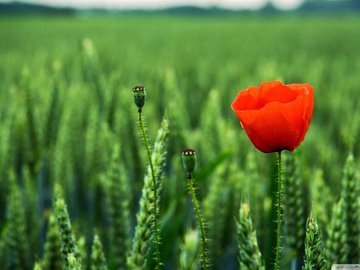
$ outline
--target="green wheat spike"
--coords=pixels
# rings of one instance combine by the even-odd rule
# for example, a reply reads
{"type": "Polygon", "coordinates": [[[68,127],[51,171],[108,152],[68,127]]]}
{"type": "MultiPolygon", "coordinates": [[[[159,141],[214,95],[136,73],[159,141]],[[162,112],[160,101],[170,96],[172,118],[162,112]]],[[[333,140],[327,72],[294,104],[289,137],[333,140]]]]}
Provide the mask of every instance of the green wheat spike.
{"type": "MultiPolygon", "coordinates": [[[[0,184],[0,192],[6,195],[6,188],[8,188],[4,180],[9,168],[11,167],[14,159],[14,150],[15,148],[13,143],[12,124],[13,126],[12,114],[14,114],[13,109],[9,107],[10,115],[8,119],[2,120],[3,124],[1,124],[0,133],[0,173],[1,177],[0,184]]],[[[6,200],[5,196],[0,197],[0,204],[3,205],[3,200],[6,200]]]]}
{"type": "MultiPolygon", "coordinates": [[[[14,105],[17,108],[10,111],[11,115],[11,122],[10,140],[8,141],[11,145],[10,152],[11,150],[12,162],[14,164],[8,163],[9,167],[5,169],[4,173],[8,173],[9,168],[14,165],[19,164],[15,167],[20,170],[20,166],[26,162],[31,159],[31,147],[29,140],[29,135],[27,130],[26,113],[26,106],[24,103],[24,97],[20,91],[16,91],[13,97],[15,98],[14,105]]],[[[5,174],[3,177],[7,175],[5,174]]]]}
{"type": "Polygon", "coordinates": [[[82,42],[82,60],[84,75],[84,80],[92,82],[90,87],[94,87],[95,96],[98,101],[100,114],[102,113],[105,105],[106,100],[106,95],[108,91],[104,91],[106,87],[105,86],[105,82],[102,75],[98,56],[97,51],[91,39],[85,38],[82,42]]]}
{"type": "Polygon", "coordinates": [[[180,246],[179,263],[179,270],[197,270],[199,266],[199,262],[198,258],[200,247],[200,241],[198,233],[196,230],[190,230],[185,234],[183,242],[180,246]]]}
{"type": "Polygon", "coordinates": [[[71,209],[80,211],[83,207],[88,188],[84,170],[84,162],[85,134],[84,129],[86,126],[88,115],[87,110],[91,110],[87,95],[83,95],[79,88],[74,87],[67,96],[67,100],[62,117],[62,121],[60,126],[59,137],[56,146],[53,163],[56,168],[56,174],[54,177],[54,182],[60,181],[66,195],[70,193],[76,193],[76,204],[74,200],[69,201],[69,208],[71,209]],[[82,102],[78,103],[80,99],[82,102]]]}
{"type": "MultiPolygon", "coordinates": [[[[248,202],[251,206],[251,215],[254,222],[254,227],[257,231],[257,235],[259,239],[267,239],[270,229],[267,222],[267,215],[266,211],[270,211],[271,207],[271,200],[268,196],[267,192],[269,187],[268,185],[259,172],[260,171],[259,162],[257,162],[254,152],[250,151],[246,154],[245,167],[242,179],[244,184],[241,188],[243,189],[241,194],[246,194],[249,198],[248,202]]],[[[263,241],[262,245],[266,245],[266,241],[263,241]]],[[[240,204],[241,199],[236,201],[240,204]]],[[[235,167],[234,171],[239,169],[235,167]]],[[[242,195],[234,195],[239,197],[242,195]]],[[[235,205],[236,209],[239,207],[235,205]]],[[[266,255],[264,251],[264,256],[266,255]]]]}
{"type": "Polygon", "coordinates": [[[29,239],[27,233],[25,213],[23,205],[22,195],[15,181],[15,176],[12,171],[9,176],[10,183],[11,187],[11,192],[8,198],[7,211],[8,211],[7,215],[8,225],[7,229],[8,231],[7,237],[7,241],[12,260],[10,264],[10,268],[14,267],[20,270],[25,270],[29,268],[30,251],[29,244],[29,239]]]}
{"type": "Polygon", "coordinates": [[[360,196],[360,181],[358,173],[356,170],[355,160],[353,155],[349,154],[345,164],[344,171],[344,175],[342,181],[342,188],[341,197],[343,200],[343,207],[344,217],[343,221],[346,225],[347,229],[347,244],[348,248],[347,263],[351,263],[355,264],[360,262],[359,246],[360,236],[360,229],[359,225],[360,217],[360,210],[358,206],[358,199],[360,196]]]}
{"type": "Polygon", "coordinates": [[[61,181],[65,194],[67,194],[71,188],[70,180],[71,170],[72,165],[71,162],[71,150],[68,145],[71,145],[72,127],[71,129],[72,114],[69,108],[63,112],[59,128],[59,132],[57,138],[54,148],[51,154],[52,158],[50,161],[50,169],[51,183],[55,183],[61,181]]]}
{"type": "Polygon", "coordinates": [[[66,270],[81,270],[81,263],[80,263],[78,258],[73,253],[69,253],[68,255],[67,253],[66,260],[67,265],[65,269],[66,270]]]}
{"type": "MultiPolygon", "coordinates": [[[[132,244],[130,256],[128,259],[128,265],[130,269],[145,269],[147,254],[153,237],[154,221],[153,209],[154,205],[154,194],[153,190],[154,188],[150,169],[148,165],[147,174],[144,179],[144,184],[140,201],[140,208],[137,217],[137,225],[135,229],[135,233],[132,244]]],[[[169,134],[168,125],[168,121],[165,116],[162,121],[161,126],[158,132],[154,147],[152,153],[152,158],[157,184],[159,188],[160,188],[163,169],[165,162],[166,151],[168,134],[169,134]]]]}
{"type": "Polygon", "coordinates": [[[332,264],[343,264],[347,263],[348,248],[347,241],[347,226],[344,220],[345,213],[343,212],[344,204],[344,200],[345,199],[341,198],[338,203],[337,202],[333,208],[331,222],[328,228],[328,237],[326,243],[326,253],[328,261],[328,267],[330,268],[332,264]]]}
{"type": "Polygon", "coordinates": [[[8,248],[6,244],[8,232],[7,231],[7,226],[5,225],[2,229],[0,235],[0,265],[7,269],[8,265],[8,248]]]}
{"type": "MultiPolygon", "coordinates": [[[[135,178],[135,186],[140,185],[140,182],[142,182],[143,173],[142,160],[141,156],[142,152],[140,149],[139,145],[136,140],[132,139],[128,139],[125,144],[121,146],[124,163],[132,176],[135,178]]],[[[133,123],[137,121],[135,117],[130,113],[123,109],[122,113],[119,113],[119,118],[121,115],[123,124],[120,126],[124,126],[119,131],[119,138],[133,138],[138,136],[138,130],[133,123]],[[127,117],[123,117],[124,114],[127,117]]]]}
{"type": "MultiPolygon", "coordinates": [[[[330,220],[331,211],[333,203],[333,197],[330,189],[328,185],[324,182],[323,171],[319,169],[314,172],[314,178],[311,182],[311,200],[313,203],[313,214],[317,217],[317,221],[320,226],[324,228],[329,224],[330,220]]],[[[327,232],[323,231],[325,240],[327,237],[327,232]]]]}
{"type": "Polygon", "coordinates": [[[233,208],[232,212],[238,212],[239,204],[240,206],[243,198],[244,191],[243,186],[244,181],[246,181],[246,177],[244,173],[244,171],[238,169],[238,165],[234,162],[230,162],[228,172],[228,181],[231,192],[232,198],[232,208],[233,208]]]}
{"type": "Polygon", "coordinates": [[[28,137],[30,148],[31,153],[29,158],[29,162],[30,166],[29,166],[32,176],[39,170],[40,166],[39,162],[40,162],[41,149],[39,131],[38,133],[37,127],[39,126],[35,108],[35,103],[33,95],[34,95],[34,91],[32,91],[32,87],[30,87],[30,75],[28,70],[24,70],[22,74],[22,78],[21,85],[24,89],[24,94],[26,114],[26,120],[27,128],[28,132],[25,133],[30,137],[28,137]]]}
{"type": "Polygon", "coordinates": [[[109,142],[112,135],[106,122],[101,122],[100,116],[96,110],[92,110],[89,114],[88,125],[85,136],[85,150],[84,158],[85,156],[84,164],[86,177],[88,182],[93,183],[97,179],[99,174],[105,170],[106,170],[108,157],[111,155],[109,149],[113,149],[109,142]]]}
{"type": "Polygon", "coordinates": [[[168,102],[168,115],[170,120],[172,124],[172,131],[169,140],[169,154],[171,157],[173,153],[177,153],[179,148],[183,147],[183,145],[188,145],[187,141],[189,137],[186,133],[189,129],[189,120],[188,111],[186,108],[186,100],[185,95],[183,95],[178,86],[178,82],[176,77],[175,70],[171,68],[167,68],[165,72],[164,79],[164,89],[170,90],[165,92],[167,96],[165,97],[168,102]]]}
{"type": "Polygon", "coordinates": [[[42,269],[45,270],[62,270],[63,268],[63,260],[61,250],[61,239],[58,227],[57,226],[55,217],[52,213],[49,219],[49,220],[47,232],[44,249],[44,253],[42,263],[42,269]]]}
{"type": "Polygon", "coordinates": [[[198,138],[201,142],[200,146],[202,147],[200,151],[206,153],[208,153],[202,158],[206,158],[205,161],[209,161],[215,158],[223,150],[222,145],[224,138],[225,122],[218,118],[222,115],[221,107],[219,105],[219,91],[216,89],[212,89],[209,93],[208,98],[204,107],[201,113],[201,121],[200,119],[201,127],[201,133],[199,133],[200,138],[198,138]],[[211,136],[207,136],[205,141],[202,134],[211,134],[211,136]]]}
{"type": "Polygon", "coordinates": [[[78,248],[71,226],[70,218],[69,217],[66,204],[64,200],[59,193],[53,204],[56,221],[57,226],[59,229],[61,240],[61,251],[64,263],[65,263],[65,267],[70,267],[68,260],[69,253],[76,258],[76,265],[81,265],[81,255],[78,248]]]}
{"type": "Polygon", "coordinates": [[[253,226],[252,220],[250,214],[250,209],[248,203],[242,203],[240,207],[239,214],[239,218],[237,224],[238,255],[239,263],[241,269],[256,270],[265,270],[263,263],[256,236],[256,232],[253,226]]]}
{"type": "Polygon", "coordinates": [[[38,248],[38,239],[40,232],[40,221],[38,217],[39,213],[38,204],[39,206],[38,195],[36,188],[36,178],[32,177],[29,169],[27,167],[23,168],[24,188],[24,207],[26,214],[26,220],[27,234],[29,238],[29,243],[33,250],[38,248]]]}
{"type": "Polygon", "coordinates": [[[107,201],[110,217],[110,239],[111,263],[112,267],[116,269],[124,269],[126,266],[126,260],[129,254],[130,244],[129,240],[130,234],[130,212],[129,214],[130,194],[129,185],[125,173],[125,169],[120,161],[120,148],[118,144],[115,144],[113,151],[109,169],[106,180],[107,180],[107,201]]]}
{"type": "Polygon", "coordinates": [[[60,118],[60,110],[63,102],[61,98],[60,93],[59,85],[61,81],[58,70],[55,70],[54,75],[52,79],[52,88],[51,93],[48,100],[47,109],[45,113],[45,117],[42,130],[42,143],[46,150],[51,149],[55,143],[57,136],[59,126],[60,118]]]}
{"type": "MultiPolygon", "coordinates": [[[[91,270],[108,270],[105,257],[103,250],[103,248],[99,237],[96,233],[93,240],[91,255],[91,270]]],[[[116,269],[123,269],[121,268],[113,268],[116,269]]]]}
{"type": "Polygon", "coordinates": [[[36,262],[34,265],[33,270],[43,270],[44,269],[41,264],[42,263],[36,262]]]}
{"type": "Polygon", "coordinates": [[[210,240],[208,245],[210,250],[208,251],[212,264],[216,265],[218,256],[221,254],[222,241],[226,233],[227,218],[229,214],[230,208],[230,203],[229,199],[230,191],[227,184],[227,166],[221,166],[216,172],[210,183],[209,192],[203,203],[204,219],[206,220],[208,229],[208,234],[207,235],[210,240]],[[218,211],[214,211],[215,208],[218,211]]]}
{"type": "Polygon", "coordinates": [[[86,244],[86,240],[84,236],[80,235],[77,240],[77,246],[79,251],[80,257],[80,259],[78,259],[78,262],[81,262],[82,265],[87,265],[87,255],[86,244]]]}
{"type": "Polygon", "coordinates": [[[88,117],[88,124],[85,136],[85,147],[84,152],[85,150],[84,159],[85,157],[84,164],[85,170],[87,180],[91,183],[93,183],[94,179],[97,175],[99,163],[98,161],[99,153],[97,153],[98,143],[99,139],[100,121],[98,112],[95,110],[90,110],[88,117]]]}
{"type": "Polygon", "coordinates": [[[287,243],[291,249],[295,252],[295,257],[302,258],[303,256],[305,233],[306,220],[305,215],[305,210],[306,202],[304,202],[305,195],[304,192],[304,183],[300,174],[299,162],[293,154],[284,155],[284,217],[286,232],[286,239],[287,243]]]}
{"type": "Polygon", "coordinates": [[[305,250],[304,264],[302,270],[327,270],[327,263],[324,256],[324,250],[322,242],[320,230],[317,223],[315,219],[311,215],[307,221],[306,227],[305,250]]]}

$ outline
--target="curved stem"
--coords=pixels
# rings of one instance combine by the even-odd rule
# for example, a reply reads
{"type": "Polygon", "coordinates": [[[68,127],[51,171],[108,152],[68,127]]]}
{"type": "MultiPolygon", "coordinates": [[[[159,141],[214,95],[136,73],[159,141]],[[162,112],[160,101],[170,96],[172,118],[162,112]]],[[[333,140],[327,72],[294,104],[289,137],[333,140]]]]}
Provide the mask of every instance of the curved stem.
{"type": "Polygon", "coordinates": [[[277,169],[277,180],[278,184],[277,197],[276,195],[277,200],[276,204],[277,210],[276,208],[277,216],[277,221],[276,219],[277,224],[276,233],[277,235],[276,240],[277,238],[276,249],[276,255],[275,259],[274,270],[279,270],[280,268],[280,256],[281,250],[280,246],[281,236],[281,218],[282,212],[281,214],[282,206],[282,179],[281,158],[281,151],[278,152],[277,169]]]}
{"type": "Polygon", "coordinates": [[[149,165],[150,167],[153,185],[154,207],[154,235],[155,257],[154,259],[155,263],[155,269],[158,270],[160,269],[160,263],[161,265],[160,256],[160,252],[159,248],[160,242],[159,238],[158,211],[158,186],[156,180],[151,154],[149,143],[145,130],[141,109],[139,109],[139,122],[140,128],[144,143],[147,153],[149,165]]]}
{"type": "Polygon", "coordinates": [[[202,255],[201,253],[202,259],[201,257],[202,269],[204,269],[204,270],[208,269],[207,263],[208,261],[206,251],[206,237],[204,225],[201,216],[200,207],[195,194],[195,190],[193,184],[193,180],[191,175],[189,175],[188,178],[188,189],[192,200],[197,222],[200,228],[201,238],[201,249],[202,255]]]}

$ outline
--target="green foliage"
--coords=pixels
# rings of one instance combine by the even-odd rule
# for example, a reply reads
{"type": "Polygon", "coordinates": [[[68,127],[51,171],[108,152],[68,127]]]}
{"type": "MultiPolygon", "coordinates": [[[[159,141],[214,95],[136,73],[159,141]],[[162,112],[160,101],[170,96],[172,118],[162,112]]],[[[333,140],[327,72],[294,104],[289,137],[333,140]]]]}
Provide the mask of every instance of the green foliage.
{"type": "Polygon", "coordinates": [[[81,270],[81,265],[75,255],[71,253],[68,253],[67,256],[66,265],[67,265],[65,269],[66,270],[81,270]]]}
{"type": "Polygon", "coordinates": [[[10,177],[11,192],[8,198],[7,221],[8,219],[7,236],[7,242],[11,259],[10,260],[10,268],[15,268],[21,270],[25,270],[29,268],[30,264],[30,259],[29,244],[27,240],[27,234],[25,216],[25,212],[23,206],[23,198],[21,192],[19,188],[15,182],[15,177],[13,173],[10,173],[9,177],[10,177]]]}
{"type": "Polygon", "coordinates": [[[214,266],[217,264],[217,258],[219,258],[219,254],[223,245],[223,240],[225,237],[226,232],[227,220],[231,210],[230,203],[232,203],[228,200],[230,193],[230,188],[227,184],[226,178],[227,171],[225,166],[221,166],[214,174],[214,175],[211,179],[209,190],[207,196],[204,201],[203,205],[204,213],[204,217],[208,230],[208,238],[212,240],[208,242],[209,250],[209,254],[210,260],[214,266]],[[218,211],[214,211],[215,208],[218,211]]]}
{"type": "Polygon", "coordinates": [[[185,235],[182,243],[180,246],[179,262],[178,269],[181,270],[194,270],[198,269],[198,263],[199,265],[198,259],[199,249],[200,243],[198,233],[196,230],[189,230],[185,235]]]}
{"type": "Polygon", "coordinates": [[[44,253],[41,266],[42,266],[42,270],[62,270],[63,268],[63,262],[61,250],[61,239],[59,230],[56,223],[56,219],[52,213],[49,219],[46,240],[44,246],[44,253]]]}
{"type": "Polygon", "coordinates": [[[138,120],[141,137],[143,141],[147,157],[149,170],[148,171],[149,175],[151,175],[152,182],[153,200],[153,232],[152,230],[153,236],[152,236],[154,247],[153,258],[155,265],[155,270],[160,270],[161,265],[160,250],[160,240],[159,221],[160,217],[159,212],[160,192],[161,182],[157,178],[152,158],[152,154],[148,137],[146,130],[142,112],[142,107],[145,103],[146,94],[144,86],[136,86],[133,88],[134,94],[134,99],[135,103],[138,108],[138,120]],[[139,92],[141,93],[139,96],[139,92]]]}
{"type": "Polygon", "coordinates": [[[202,153],[206,152],[206,155],[204,155],[204,159],[208,161],[214,159],[223,149],[223,145],[222,145],[224,137],[223,131],[225,130],[225,125],[224,121],[214,121],[214,118],[221,114],[221,108],[219,105],[219,99],[220,97],[218,89],[211,89],[208,94],[208,98],[206,102],[203,107],[200,120],[202,133],[198,133],[200,137],[204,134],[213,134],[206,139],[201,145],[201,149],[198,151],[202,153]]]}
{"type": "Polygon", "coordinates": [[[286,241],[290,248],[294,253],[294,257],[300,258],[303,257],[304,243],[303,239],[305,239],[306,213],[307,202],[305,197],[304,182],[300,172],[301,170],[299,162],[297,157],[291,154],[284,155],[284,168],[283,172],[284,182],[284,217],[286,233],[286,241]]]}
{"type": "Polygon", "coordinates": [[[190,174],[190,176],[187,176],[187,186],[188,190],[193,206],[194,210],[194,214],[197,225],[200,235],[201,242],[201,246],[200,259],[201,269],[206,270],[208,269],[211,263],[209,260],[207,243],[208,241],[207,232],[205,228],[205,222],[202,216],[202,212],[200,208],[200,205],[196,196],[195,189],[193,182],[193,178],[190,174]]]}
{"type": "Polygon", "coordinates": [[[113,260],[111,263],[112,267],[116,269],[123,269],[126,265],[126,259],[129,254],[130,236],[130,218],[129,213],[130,193],[128,179],[126,178],[124,166],[120,163],[120,148],[118,144],[115,144],[107,177],[107,192],[108,206],[110,217],[110,224],[111,228],[110,233],[110,249],[113,260]]]}
{"type": "Polygon", "coordinates": [[[32,249],[38,249],[38,239],[40,234],[40,230],[41,222],[38,217],[39,213],[39,206],[38,195],[36,187],[36,183],[34,179],[31,175],[29,168],[25,168],[21,171],[23,172],[24,190],[24,198],[26,225],[28,238],[30,242],[29,243],[32,249]]]}
{"type": "MultiPolygon", "coordinates": [[[[333,208],[334,200],[332,197],[331,187],[326,183],[324,178],[324,174],[322,170],[317,170],[313,172],[310,180],[311,184],[311,201],[313,202],[312,206],[313,214],[317,217],[317,221],[320,227],[324,228],[330,223],[331,209],[333,208]]],[[[326,231],[324,231],[324,235],[327,236],[326,231]]]]}
{"type": "Polygon", "coordinates": [[[6,244],[4,240],[4,236],[3,235],[5,230],[3,228],[3,231],[0,238],[0,261],[1,265],[6,266],[7,264],[7,259],[6,257],[7,253],[6,244]]]}
{"type": "MultiPolygon", "coordinates": [[[[137,225],[135,229],[135,234],[133,240],[130,257],[128,259],[128,265],[130,269],[144,269],[146,262],[146,257],[150,246],[150,242],[153,236],[154,224],[154,215],[153,211],[154,203],[154,192],[153,194],[154,187],[151,175],[152,175],[151,169],[148,167],[147,174],[144,179],[144,186],[142,190],[142,195],[140,201],[140,208],[137,217],[137,225]]],[[[169,132],[168,125],[168,120],[164,117],[157,135],[152,154],[152,161],[157,185],[160,185],[165,163],[167,140],[169,132]]]]}
{"type": "Polygon", "coordinates": [[[105,255],[104,254],[102,245],[99,237],[96,233],[93,240],[91,255],[91,270],[108,270],[106,263],[105,255]]]}
{"type": "Polygon", "coordinates": [[[343,172],[341,196],[339,200],[333,208],[332,217],[328,230],[327,251],[327,255],[329,262],[329,266],[336,263],[340,264],[351,263],[357,263],[360,259],[359,249],[360,233],[359,223],[360,217],[360,211],[358,205],[359,202],[360,188],[359,178],[354,157],[352,154],[349,154],[346,160],[343,172]]]}
{"type": "Polygon", "coordinates": [[[342,181],[342,189],[340,199],[334,206],[332,210],[331,220],[328,222],[329,218],[327,212],[330,204],[329,201],[330,194],[329,187],[325,187],[322,177],[316,177],[315,194],[316,203],[313,205],[316,207],[316,211],[322,219],[322,224],[327,226],[326,249],[326,253],[328,261],[328,267],[335,263],[341,264],[358,261],[359,239],[359,229],[358,225],[359,215],[358,205],[359,185],[358,174],[353,155],[351,153],[347,159],[344,168],[344,175],[342,181]]]}
{"type": "Polygon", "coordinates": [[[342,181],[342,190],[341,197],[343,201],[342,206],[341,212],[343,213],[343,217],[341,220],[345,225],[346,243],[348,250],[346,261],[348,263],[352,263],[354,264],[360,262],[360,251],[359,247],[360,239],[360,229],[359,225],[360,219],[360,211],[359,207],[358,202],[360,195],[360,180],[356,165],[354,158],[352,154],[350,154],[347,159],[344,169],[344,175],[342,181]]]}
{"type": "Polygon", "coordinates": [[[69,216],[65,202],[61,195],[58,195],[54,202],[54,211],[56,219],[56,223],[58,228],[60,232],[61,242],[61,251],[65,268],[71,269],[71,270],[79,268],[81,264],[81,255],[73,233],[69,216]]]}
{"type": "Polygon", "coordinates": [[[329,264],[329,268],[333,264],[337,263],[338,264],[343,264],[347,263],[348,250],[347,239],[348,234],[347,233],[347,229],[346,224],[344,221],[344,211],[343,213],[344,205],[344,201],[342,197],[337,204],[335,204],[333,209],[331,221],[328,228],[328,238],[326,244],[327,257],[329,264]]]}
{"type": "Polygon", "coordinates": [[[328,269],[324,254],[324,250],[322,240],[321,233],[317,223],[315,219],[314,219],[311,214],[307,221],[306,228],[305,251],[304,263],[303,270],[323,270],[328,269]]]}
{"type": "Polygon", "coordinates": [[[360,19],[350,16],[338,19],[315,16],[302,17],[242,15],[211,17],[190,17],[147,15],[93,16],[89,13],[83,16],[56,17],[46,16],[0,16],[0,269],[33,269],[35,260],[42,269],[59,269],[62,263],[73,269],[90,268],[90,244],[95,229],[101,239],[109,270],[117,270],[138,253],[142,270],[153,269],[152,218],[153,191],[148,175],[144,178],[146,157],[139,141],[136,109],[131,91],[131,86],[144,84],[148,92],[145,108],[149,139],[155,137],[165,110],[171,124],[166,157],[162,149],[155,157],[163,177],[159,214],[160,250],[164,269],[196,269],[199,265],[199,239],[194,236],[194,220],[186,191],[179,153],[189,144],[202,153],[198,160],[196,179],[197,195],[204,211],[212,269],[232,270],[238,268],[235,215],[244,195],[251,206],[252,228],[256,232],[264,266],[271,267],[274,228],[273,169],[270,156],[260,153],[253,148],[229,106],[238,91],[263,81],[279,79],[287,83],[310,82],[315,88],[315,108],[311,126],[301,147],[301,165],[284,163],[284,171],[292,176],[285,180],[284,214],[287,226],[284,231],[282,268],[290,269],[289,261],[296,255],[289,250],[295,248],[300,265],[304,234],[303,224],[309,200],[326,243],[325,252],[331,261],[349,262],[358,260],[359,242],[359,186],[360,118],[358,99],[360,59],[360,19]],[[53,191],[56,184],[63,188],[62,200],[68,205],[56,211],[58,227],[52,220],[46,227],[52,202],[58,196],[53,191]],[[354,159],[349,158],[342,177],[343,164],[351,149],[354,159]],[[66,253],[61,256],[60,245],[66,253]]]}
{"type": "Polygon", "coordinates": [[[35,263],[33,269],[34,270],[42,270],[43,269],[40,263],[35,263]]]}
{"type": "Polygon", "coordinates": [[[255,229],[254,229],[252,221],[250,214],[250,209],[248,204],[242,203],[239,210],[239,218],[237,224],[238,256],[240,267],[240,269],[246,269],[253,270],[251,269],[261,270],[265,270],[258,245],[258,243],[255,229]]]}
{"type": "MultiPolygon", "coordinates": [[[[267,216],[268,212],[271,207],[271,198],[268,196],[270,195],[268,190],[270,187],[268,182],[263,180],[261,174],[259,173],[261,169],[260,164],[257,160],[257,156],[253,152],[249,152],[246,156],[245,161],[244,175],[239,179],[235,180],[241,183],[236,183],[241,187],[237,187],[243,192],[236,195],[238,196],[245,195],[248,200],[252,210],[252,218],[254,222],[254,226],[257,232],[258,239],[263,239],[267,237],[267,235],[272,234],[273,230],[268,225],[267,216]],[[257,192],[252,192],[253,190],[257,190],[257,192]]],[[[264,247],[269,244],[264,241],[259,243],[259,246],[265,251],[269,248],[264,247]]],[[[242,201],[241,197],[236,200],[236,210],[238,207],[242,201]]],[[[238,169],[234,168],[232,174],[238,174],[238,169]]],[[[275,226],[276,225],[273,221],[272,225],[275,226]]],[[[275,183],[273,179],[270,180],[275,183]]],[[[270,218],[274,221],[273,217],[270,218]]],[[[267,242],[273,242],[271,240],[267,242]]],[[[263,255],[266,256],[265,252],[263,255]]]]}
{"type": "Polygon", "coordinates": [[[79,259],[77,259],[78,264],[80,265],[80,262],[83,265],[87,265],[87,254],[86,245],[86,241],[85,237],[81,235],[82,236],[79,236],[76,243],[78,248],[79,254],[80,255],[79,259]]]}

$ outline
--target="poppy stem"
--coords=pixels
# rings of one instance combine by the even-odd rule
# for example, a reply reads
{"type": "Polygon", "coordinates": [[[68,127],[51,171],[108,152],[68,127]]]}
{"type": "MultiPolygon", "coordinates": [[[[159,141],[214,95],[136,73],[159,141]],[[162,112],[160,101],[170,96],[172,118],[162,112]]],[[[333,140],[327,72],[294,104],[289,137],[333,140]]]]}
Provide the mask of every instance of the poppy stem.
{"type": "Polygon", "coordinates": [[[188,186],[188,190],[191,197],[195,213],[198,225],[200,229],[201,237],[201,269],[206,270],[208,269],[208,262],[206,244],[206,238],[205,229],[201,215],[200,208],[198,201],[195,194],[195,189],[193,185],[193,181],[192,174],[189,174],[187,177],[188,181],[187,182],[188,186]]]}
{"type": "Polygon", "coordinates": [[[280,245],[281,239],[281,226],[282,206],[282,192],[283,194],[282,185],[282,176],[281,155],[281,151],[278,152],[277,169],[277,176],[278,188],[276,196],[277,202],[276,200],[276,205],[277,221],[276,219],[277,225],[276,230],[277,238],[276,236],[277,241],[276,246],[276,255],[275,259],[274,270],[279,270],[280,268],[280,257],[281,249],[280,245]]]}
{"type": "Polygon", "coordinates": [[[154,210],[153,208],[154,214],[154,242],[155,250],[154,254],[155,268],[157,270],[161,269],[160,268],[161,263],[160,258],[160,250],[159,245],[160,247],[159,227],[158,196],[158,187],[155,175],[154,168],[152,160],[152,156],[151,152],[148,138],[145,129],[142,114],[141,108],[139,108],[138,113],[138,119],[142,137],[143,137],[144,144],[147,152],[148,160],[151,172],[151,175],[153,184],[154,210]]]}

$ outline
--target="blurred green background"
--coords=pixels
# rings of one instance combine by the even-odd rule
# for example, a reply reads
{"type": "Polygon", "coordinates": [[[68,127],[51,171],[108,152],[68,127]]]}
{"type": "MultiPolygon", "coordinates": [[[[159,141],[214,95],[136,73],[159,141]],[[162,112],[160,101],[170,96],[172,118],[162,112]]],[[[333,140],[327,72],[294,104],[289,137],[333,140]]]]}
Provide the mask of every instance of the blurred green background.
{"type": "MultiPolygon", "coordinates": [[[[170,135],[160,206],[163,260],[168,270],[176,268],[180,244],[186,231],[194,225],[186,195],[184,175],[181,166],[180,151],[187,147],[196,148],[198,156],[198,194],[204,209],[205,220],[209,223],[209,237],[214,240],[210,252],[215,269],[237,269],[234,220],[243,196],[249,200],[258,234],[260,248],[268,266],[271,260],[272,233],[273,219],[271,215],[273,156],[258,152],[250,143],[230,107],[239,90],[271,80],[280,80],[286,83],[311,83],[315,90],[315,109],[311,126],[304,141],[296,152],[302,177],[307,191],[303,204],[306,217],[310,208],[324,214],[323,223],[327,224],[332,206],[338,199],[344,163],[350,151],[359,156],[360,117],[359,106],[360,76],[360,17],[351,7],[345,12],[292,12],[264,11],[260,12],[202,11],[196,15],[183,12],[129,12],[114,14],[91,11],[60,14],[1,13],[0,24],[0,250],[6,255],[7,199],[11,184],[9,172],[13,173],[23,193],[29,241],[33,244],[28,266],[42,256],[48,211],[51,207],[51,196],[54,183],[59,182],[64,188],[71,218],[78,236],[84,236],[89,247],[94,229],[98,228],[106,250],[108,241],[105,196],[101,178],[108,169],[114,143],[120,143],[121,159],[131,192],[131,224],[134,225],[146,162],[146,158],[137,129],[137,110],[134,104],[131,89],[134,85],[145,84],[148,94],[144,115],[152,143],[165,113],[169,117],[170,135]],[[30,184],[26,184],[26,174],[30,184]]],[[[11,265],[11,256],[2,255],[0,259],[1,265],[11,265]]],[[[286,260],[291,261],[291,253],[286,260]]]]}

